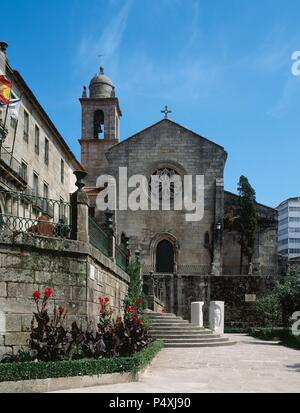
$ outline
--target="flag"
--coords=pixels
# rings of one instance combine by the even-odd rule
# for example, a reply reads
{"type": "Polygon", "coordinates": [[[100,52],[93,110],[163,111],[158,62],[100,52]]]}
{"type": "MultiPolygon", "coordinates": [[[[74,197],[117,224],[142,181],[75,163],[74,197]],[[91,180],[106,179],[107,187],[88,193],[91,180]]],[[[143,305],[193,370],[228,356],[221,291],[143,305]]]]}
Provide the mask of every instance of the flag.
{"type": "Polygon", "coordinates": [[[18,118],[20,105],[21,103],[21,99],[12,99],[9,101],[9,105],[5,104],[0,101],[0,110],[1,112],[2,108],[7,108],[8,105],[8,112],[12,118],[14,118],[16,121],[18,118]]]}
{"type": "Polygon", "coordinates": [[[7,105],[9,102],[9,100],[11,92],[12,84],[4,75],[0,75],[0,102],[7,105]]]}
{"type": "Polygon", "coordinates": [[[16,120],[18,119],[19,112],[21,101],[21,99],[12,99],[14,100],[10,100],[9,104],[8,109],[10,116],[16,120]]]}

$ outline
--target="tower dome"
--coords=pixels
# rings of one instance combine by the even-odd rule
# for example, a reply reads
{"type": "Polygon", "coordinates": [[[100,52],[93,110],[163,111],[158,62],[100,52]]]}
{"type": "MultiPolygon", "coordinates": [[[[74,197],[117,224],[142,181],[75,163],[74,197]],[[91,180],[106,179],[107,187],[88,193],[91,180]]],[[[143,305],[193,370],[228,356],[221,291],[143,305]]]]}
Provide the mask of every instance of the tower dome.
{"type": "Polygon", "coordinates": [[[103,67],[100,67],[99,73],[93,77],[91,81],[89,86],[90,94],[90,98],[109,98],[114,97],[114,86],[110,78],[105,75],[103,67]]]}

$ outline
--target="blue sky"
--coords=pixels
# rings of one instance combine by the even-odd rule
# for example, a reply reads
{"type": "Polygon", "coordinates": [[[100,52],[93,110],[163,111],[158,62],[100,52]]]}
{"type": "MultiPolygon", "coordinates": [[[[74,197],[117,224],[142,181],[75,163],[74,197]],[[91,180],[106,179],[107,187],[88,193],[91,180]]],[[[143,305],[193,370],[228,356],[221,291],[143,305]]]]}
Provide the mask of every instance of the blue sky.
{"type": "Polygon", "coordinates": [[[299,0],[96,0],[15,0],[1,5],[1,37],[9,43],[8,53],[11,65],[20,71],[78,158],[81,117],[79,99],[84,84],[88,85],[101,63],[115,84],[123,115],[121,126],[122,140],[163,118],[160,111],[167,104],[172,110],[171,119],[225,147],[229,155],[225,172],[225,189],[235,192],[239,175],[246,175],[256,190],[258,202],[275,206],[285,198],[300,195],[299,183],[300,129],[300,76],[293,76],[291,71],[293,51],[300,50],[299,0]]]}

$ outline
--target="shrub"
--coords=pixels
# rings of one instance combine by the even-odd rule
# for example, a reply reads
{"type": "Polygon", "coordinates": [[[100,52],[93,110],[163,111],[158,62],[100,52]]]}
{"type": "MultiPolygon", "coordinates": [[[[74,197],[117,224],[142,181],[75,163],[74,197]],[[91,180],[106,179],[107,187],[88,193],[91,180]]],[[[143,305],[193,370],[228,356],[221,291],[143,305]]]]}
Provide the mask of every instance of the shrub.
{"type": "Polygon", "coordinates": [[[291,266],[288,271],[287,275],[281,281],[276,283],[272,293],[256,301],[256,309],[259,316],[266,326],[270,326],[282,323],[287,326],[289,325],[292,314],[296,311],[300,311],[300,274],[298,269],[291,266]]]}
{"type": "Polygon", "coordinates": [[[262,321],[265,326],[272,326],[280,324],[282,319],[282,311],[280,302],[278,296],[275,294],[269,294],[266,296],[261,298],[256,301],[256,311],[258,316],[262,321]]]}
{"type": "Polygon", "coordinates": [[[52,288],[46,288],[42,302],[41,301],[41,294],[39,291],[35,291],[33,295],[37,311],[33,313],[34,315],[31,324],[31,331],[29,343],[30,352],[33,358],[44,361],[55,360],[62,360],[66,354],[66,348],[70,341],[66,331],[63,326],[66,315],[65,309],[61,306],[55,306],[52,321],[48,314],[48,308],[47,310],[48,301],[53,294],[52,288]],[[37,323],[37,327],[35,327],[35,323],[37,323]]]}
{"type": "Polygon", "coordinates": [[[135,354],[131,357],[108,358],[96,359],[71,360],[44,362],[32,362],[0,364],[0,382],[52,378],[91,375],[95,375],[113,373],[121,373],[128,372],[135,373],[146,366],[155,356],[159,352],[163,346],[163,342],[158,340],[151,343],[140,352],[135,354]]]}
{"type": "MultiPolygon", "coordinates": [[[[47,288],[42,299],[40,291],[35,291],[33,297],[36,307],[36,311],[32,320],[28,354],[26,353],[27,360],[52,361],[71,359],[98,358],[129,356],[140,350],[150,342],[146,323],[143,314],[143,298],[138,290],[136,298],[136,283],[128,295],[123,318],[119,315],[115,321],[112,316],[114,312],[110,305],[108,297],[104,296],[99,298],[100,305],[99,322],[94,330],[91,320],[87,320],[87,326],[85,330],[79,327],[74,320],[71,330],[67,331],[63,325],[67,313],[62,306],[54,307],[53,317],[48,316],[48,302],[53,293],[52,289],[47,288]]],[[[5,355],[3,362],[19,361],[24,360],[25,355],[21,353],[16,355],[5,355]]]]}

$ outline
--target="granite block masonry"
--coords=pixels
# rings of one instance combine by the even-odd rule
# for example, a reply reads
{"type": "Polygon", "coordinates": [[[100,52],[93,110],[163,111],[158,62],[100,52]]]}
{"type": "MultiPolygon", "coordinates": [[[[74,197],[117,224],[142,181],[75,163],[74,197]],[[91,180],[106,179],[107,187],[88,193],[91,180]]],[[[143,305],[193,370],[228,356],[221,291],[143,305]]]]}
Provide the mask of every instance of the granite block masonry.
{"type": "Polygon", "coordinates": [[[49,309],[51,314],[54,305],[63,305],[67,310],[66,322],[69,327],[75,319],[84,325],[87,318],[96,323],[99,312],[98,298],[104,294],[109,297],[112,306],[117,314],[122,311],[122,302],[126,294],[129,283],[129,276],[110,259],[88,243],[72,240],[46,239],[42,237],[30,237],[27,233],[21,234],[16,240],[12,235],[0,233],[0,283],[1,287],[0,302],[0,355],[9,351],[16,351],[26,344],[29,336],[30,324],[35,306],[32,297],[33,292],[38,289],[43,292],[46,287],[51,287],[54,292],[54,299],[50,301],[49,309]]]}

